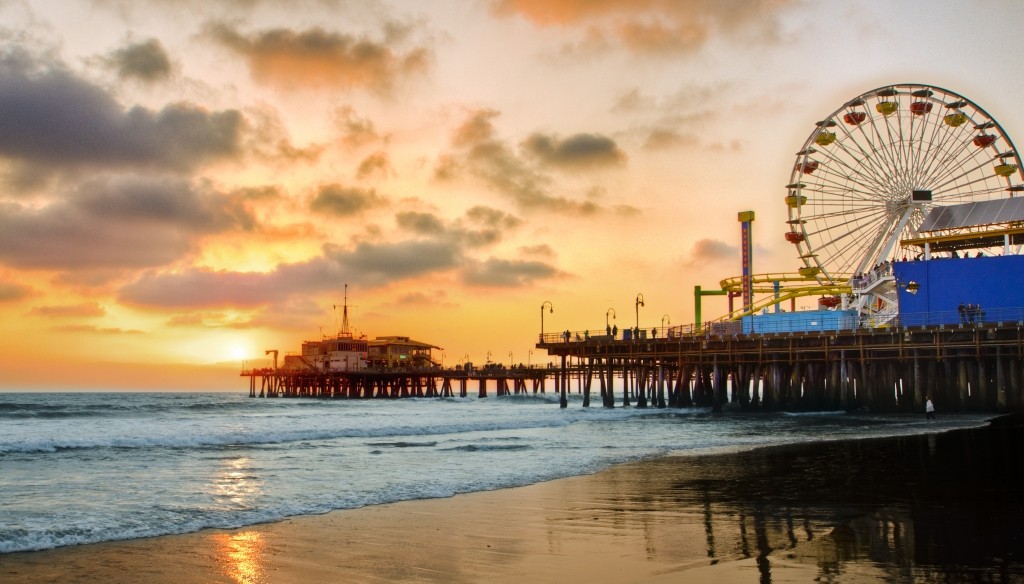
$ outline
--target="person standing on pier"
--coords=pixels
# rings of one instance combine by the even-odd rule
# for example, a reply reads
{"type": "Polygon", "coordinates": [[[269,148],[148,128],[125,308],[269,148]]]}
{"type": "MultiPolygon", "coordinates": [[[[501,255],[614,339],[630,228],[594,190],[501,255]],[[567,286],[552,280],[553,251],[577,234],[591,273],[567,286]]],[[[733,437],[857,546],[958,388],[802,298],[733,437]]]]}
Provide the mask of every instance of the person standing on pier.
{"type": "Polygon", "coordinates": [[[926,399],[925,410],[926,408],[926,419],[931,420],[935,419],[934,411],[935,411],[934,405],[929,395],[926,399]]]}

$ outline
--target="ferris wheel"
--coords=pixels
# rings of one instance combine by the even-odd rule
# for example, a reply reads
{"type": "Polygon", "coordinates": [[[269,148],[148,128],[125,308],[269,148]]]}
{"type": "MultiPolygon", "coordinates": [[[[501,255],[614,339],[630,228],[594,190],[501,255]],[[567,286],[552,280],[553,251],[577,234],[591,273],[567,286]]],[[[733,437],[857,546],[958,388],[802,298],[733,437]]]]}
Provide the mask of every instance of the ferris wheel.
{"type": "Polygon", "coordinates": [[[796,157],[787,189],[788,225],[787,240],[796,245],[802,262],[801,275],[830,285],[899,256],[899,240],[916,236],[918,227],[932,207],[1011,197],[1024,190],[1022,162],[1008,135],[990,115],[972,101],[945,89],[921,84],[900,84],[875,89],[850,100],[817,123],[796,157]]]}

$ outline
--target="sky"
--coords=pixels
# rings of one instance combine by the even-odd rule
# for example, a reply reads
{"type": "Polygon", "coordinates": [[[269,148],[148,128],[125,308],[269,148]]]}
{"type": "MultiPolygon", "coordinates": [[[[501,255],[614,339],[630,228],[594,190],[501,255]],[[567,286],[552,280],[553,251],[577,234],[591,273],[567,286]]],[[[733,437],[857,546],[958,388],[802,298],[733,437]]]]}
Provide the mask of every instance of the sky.
{"type": "MultiPolygon", "coordinates": [[[[792,272],[801,265],[786,233],[785,187],[797,153],[818,121],[861,93],[890,84],[921,83],[949,89],[981,105],[1011,136],[1024,134],[1021,30],[1024,8],[1017,0],[908,1],[770,0],[292,0],[0,0],[0,389],[248,390],[239,369],[265,363],[265,351],[298,352],[302,341],[337,333],[347,284],[350,325],[358,336],[400,335],[437,345],[444,363],[547,363],[547,353],[535,348],[545,301],[544,331],[603,329],[611,309],[620,328],[694,322],[693,286],[711,289],[740,272],[738,211],[754,210],[754,272],[792,272]]],[[[726,312],[724,299],[705,299],[704,317],[726,312]]]]}

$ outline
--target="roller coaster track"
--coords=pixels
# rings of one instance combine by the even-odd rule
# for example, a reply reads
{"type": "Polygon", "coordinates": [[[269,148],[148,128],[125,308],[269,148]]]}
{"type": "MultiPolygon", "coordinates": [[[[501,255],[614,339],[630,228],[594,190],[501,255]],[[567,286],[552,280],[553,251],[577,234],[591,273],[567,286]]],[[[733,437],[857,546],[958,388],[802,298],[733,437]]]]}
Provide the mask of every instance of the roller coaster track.
{"type": "MultiPolygon", "coordinates": [[[[750,276],[752,294],[769,294],[772,295],[754,302],[749,310],[739,310],[706,322],[711,323],[737,320],[745,316],[755,314],[766,308],[794,299],[808,296],[850,294],[851,288],[848,283],[848,278],[836,278],[832,284],[821,283],[813,277],[790,273],[769,273],[750,276]]],[[[738,294],[742,292],[743,277],[738,276],[724,279],[720,283],[721,289],[732,294],[738,294]]]]}

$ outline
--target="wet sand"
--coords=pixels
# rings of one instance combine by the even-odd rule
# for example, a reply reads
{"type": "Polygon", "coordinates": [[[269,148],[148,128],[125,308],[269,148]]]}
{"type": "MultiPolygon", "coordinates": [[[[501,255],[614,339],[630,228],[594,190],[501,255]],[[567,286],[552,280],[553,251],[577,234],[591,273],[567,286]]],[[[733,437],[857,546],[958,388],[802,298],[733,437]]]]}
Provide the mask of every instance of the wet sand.
{"type": "Polygon", "coordinates": [[[904,438],[822,443],[695,457],[675,457],[618,466],[602,473],[512,489],[349,510],[249,527],[0,556],[0,581],[7,582],[566,582],[1024,582],[1024,422],[1015,416],[997,419],[990,428],[904,438]]]}

